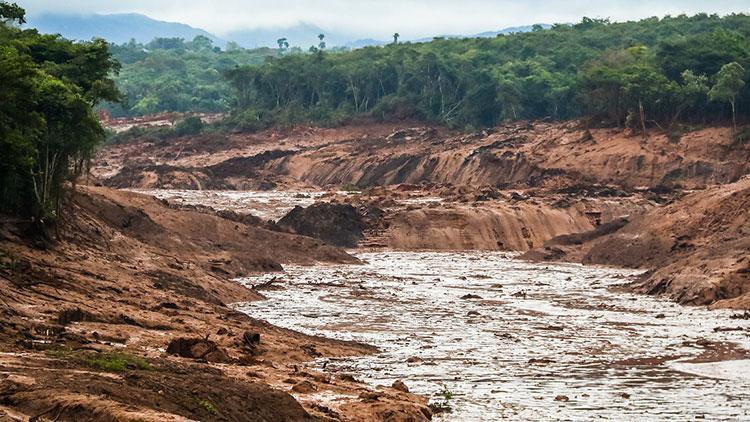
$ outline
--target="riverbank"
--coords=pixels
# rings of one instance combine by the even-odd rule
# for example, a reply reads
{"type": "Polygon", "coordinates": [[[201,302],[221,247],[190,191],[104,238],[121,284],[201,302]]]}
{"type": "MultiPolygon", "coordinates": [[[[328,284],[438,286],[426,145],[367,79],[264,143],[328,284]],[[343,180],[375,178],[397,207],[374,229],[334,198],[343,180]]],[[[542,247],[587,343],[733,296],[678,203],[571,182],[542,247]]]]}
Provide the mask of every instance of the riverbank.
{"type": "Polygon", "coordinates": [[[0,228],[0,299],[3,321],[0,331],[0,411],[7,420],[27,420],[35,416],[63,420],[327,420],[338,417],[348,420],[384,419],[387,414],[424,421],[430,413],[425,399],[395,389],[383,388],[377,392],[349,376],[331,377],[301,368],[304,363],[320,356],[348,356],[375,352],[372,346],[315,337],[281,329],[230,308],[229,303],[260,300],[264,296],[231,280],[237,276],[280,270],[282,264],[323,262],[355,264],[359,261],[342,250],[309,238],[265,230],[208,214],[171,208],[153,197],[101,188],[82,187],[72,200],[70,217],[61,224],[60,239],[55,241],[33,240],[22,223],[4,222],[0,228]],[[341,412],[333,413],[314,397],[329,391],[349,393],[352,402],[341,412]]]}

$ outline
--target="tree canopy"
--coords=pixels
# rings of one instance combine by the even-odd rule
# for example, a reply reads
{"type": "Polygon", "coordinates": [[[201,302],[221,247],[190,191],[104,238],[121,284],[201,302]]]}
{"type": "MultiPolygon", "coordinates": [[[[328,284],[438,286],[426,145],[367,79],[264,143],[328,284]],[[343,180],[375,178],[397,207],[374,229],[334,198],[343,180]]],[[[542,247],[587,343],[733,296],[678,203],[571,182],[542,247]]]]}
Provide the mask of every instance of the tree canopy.
{"type": "Polygon", "coordinates": [[[0,211],[31,217],[40,222],[53,221],[58,214],[63,183],[80,172],[96,145],[104,139],[104,133],[92,108],[102,100],[118,101],[119,94],[110,76],[119,69],[119,64],[110,56],[108,44],[103,40],[75,43],[53,35],[42,35],[34,30],[20,30],[17,25],[24,21],[24,11],[15,4],[0,1],[0,103],[0,207],[0,211]]]}
{"type": "MultiPolygon", "coordinates": [[[[724,16],[700,14],[618,23],[586,18],[576,25],[556,25],[547,30],[540,27],[531,32],[472,39],[438,39],[424,43],[394,43],[381,47],[368,47],[347,52],[332,52],[316,49],[312,54],[290,53],[268,57],[263,64],[239,66],[224,71],[234,89],[233,110],[236,124],[249,128],[276,123],[293,122],[336,123],[357,115],[386,119],[414,118],[461,128],[489,126],[506,119],[565,119],[587,116],[594,122],[612,125],[632,125],[635,130],[654,125],[670,128],[677,121],[698,122],[726,119],[725,103],[709,101],[708,89],[718,92],[712,98],[724,97],[713,86],[726,78],[721,75],[723,67],[733,62],[743,69],[750,67],[750,17],[740,14],[724,16]]],[[[750,103],[750,95],[745,87],[733,90],[735,104],[750,103]]],[[[738,115],[747,116],[750,107],[739,107],[738,115]]],[[[748,75],[736,73],[733,81],[745,80],[748,75]]]]}

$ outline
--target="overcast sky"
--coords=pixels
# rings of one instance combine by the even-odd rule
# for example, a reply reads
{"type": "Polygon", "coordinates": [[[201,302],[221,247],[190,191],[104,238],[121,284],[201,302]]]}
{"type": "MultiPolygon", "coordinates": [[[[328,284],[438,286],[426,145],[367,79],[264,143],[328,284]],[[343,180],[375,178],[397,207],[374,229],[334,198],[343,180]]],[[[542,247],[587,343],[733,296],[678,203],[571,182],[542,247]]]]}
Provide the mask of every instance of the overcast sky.
{"type": "Polygon", "coordinates": [[[386,38],[396,31],[408,38],[445,34],[470,34],[507,27],[537,23],[565,23],[578,22],[582,16],[609,18],[619,21],[654,16],[689,14],[701,12],[725,14],[736,12],[750,13],[750,0],[603,0],[593,1],[571,0],[562,1],[540,0],[519,1],[503,0],[290,0],[282,1],[230,0],[14,0],[31,14],[47,12],[93,13],[141,13],[157,19],[186,23],[220,35],[232,30],[256,27],[268,28],[289,26],[301,21],[313,23],[325,29],[345,32],[364,37],[386,38]]]}

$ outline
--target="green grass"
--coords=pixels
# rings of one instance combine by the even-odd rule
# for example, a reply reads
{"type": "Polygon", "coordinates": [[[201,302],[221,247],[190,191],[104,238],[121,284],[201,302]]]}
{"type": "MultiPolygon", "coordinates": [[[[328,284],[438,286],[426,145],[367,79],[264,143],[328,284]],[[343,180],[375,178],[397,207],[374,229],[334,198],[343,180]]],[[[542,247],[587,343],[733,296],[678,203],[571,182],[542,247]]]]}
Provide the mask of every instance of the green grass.
{"type": "Polygon", "coordinates": [[[106,371],[117,372],[123,372],[129,369],[135,369],[146,370],[150,369],[149,363],[143,358],[122,352],[103,352],[105,353],[88,354],[83,357],[82,361],[89,366],[106,371]]]}
{"type": "Polygon", "coordinates": [[[214,404],[210,401],[206,399],[200,399],[198,400],[197,401],[198,405],[202,407],[204,409],[209,413],[213,415],[217,415],[218,414],[218,410],[214,404]]]}
{"type": "Polygon", "coordinates": [[[111,372],[123,372],[134,369],[145,370],[150,370],[151,366],[146,360],[141,357],[124,352],[117,351],[107,352],[93,352],[79,353],[69,348],[57,347],[46,350],[45,354],[49,357],[58,359],[71,360],[93,368],[111,372]]]}

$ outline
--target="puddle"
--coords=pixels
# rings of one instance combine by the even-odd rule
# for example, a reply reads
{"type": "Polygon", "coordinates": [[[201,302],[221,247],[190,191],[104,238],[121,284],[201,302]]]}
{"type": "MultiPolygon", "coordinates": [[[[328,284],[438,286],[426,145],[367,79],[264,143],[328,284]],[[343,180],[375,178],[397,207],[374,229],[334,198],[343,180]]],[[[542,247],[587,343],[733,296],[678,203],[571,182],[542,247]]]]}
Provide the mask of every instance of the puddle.
{"type": "Polygon", "coordinates": [[[680,363],[698,356],[714,343],[748,348],[750,321],[729,321],[730,312],[688,308],[654,298],[613,292],[608,286],[625,282],[634,272],[568,264],[532,264],[502,253],[381,252],[356,254],[369,263],[361,266],[286,267],[287,273],[240,280],[252,285],[277,276],[280,288],[263,292],[270,300],[239,306],[242,311],[273,324],[312,334],[378,345],[382,352],[371,356],[316,361],[317,367],[331,373],[350,372],[372,385],[388,385],[401,378],[411,390],[441,401],[437,394],[447,388],[452,394],[453,413],[437,420],[463,421],[492,420],[507,418],[531,420],[587,420],[601,418],[615,420],[684,420],[704,416],[709,420],[747,420],[750,416],[750,371],[747,360],[712,363],[680,363]],[[728,325],[744,327],[744,331],[714,331],[728,325]]]}

